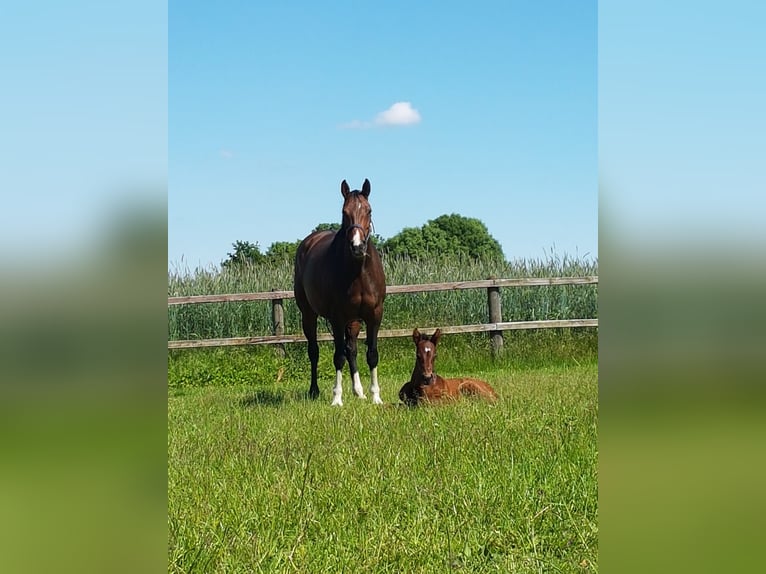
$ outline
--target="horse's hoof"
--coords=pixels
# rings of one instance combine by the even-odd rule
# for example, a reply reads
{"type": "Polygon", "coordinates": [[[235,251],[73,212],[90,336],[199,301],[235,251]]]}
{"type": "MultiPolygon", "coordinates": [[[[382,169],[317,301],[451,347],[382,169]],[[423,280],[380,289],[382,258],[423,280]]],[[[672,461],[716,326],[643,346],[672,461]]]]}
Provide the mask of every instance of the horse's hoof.
{"type": "Polygon", "coordinates": [[[373,399],[373,404],[381,405],[384,404],[384,403],[380,397],[378,396],[374,396],[373,399]]]}
{"type": "Polygon", "coordinates": [[[332,401],[331,406],[342,407],[343,405],[342,401],[340,400],[333,400],[333,403],[332,401]]]}

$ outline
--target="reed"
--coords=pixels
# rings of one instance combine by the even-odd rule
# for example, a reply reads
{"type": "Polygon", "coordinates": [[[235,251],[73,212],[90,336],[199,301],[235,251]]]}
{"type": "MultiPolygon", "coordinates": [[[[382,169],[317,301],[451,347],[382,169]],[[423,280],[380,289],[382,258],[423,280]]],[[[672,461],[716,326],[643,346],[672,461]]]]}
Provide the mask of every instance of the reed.
{"type": "MultiPolygon", "coordinates": [[[[505,262],[492,262],[456,257],[436,257],[420,261],[407,258],[383,257],[388,285],[412,284],[504,278],[579,276],[598,274],[598,261],[552,254],[542,259],[521,259],[505,262]]],[[[268,335],[272,332],[271,303],[266,301],[173,306],[168,308],[168,335],[170,340],[216,338],[268,335]]],[[[439,326],[482,323],[487,321],[486,293],[483,289],[388,295],[382,329],[410,328],[416,326],[439,326]]],[[[266,264],[219,270],[214,268],[190,270],[176,265],[168,274],[168,296],[175,296],[292,290],[293,270],[290,261],[279,264],[266,264]]],[[[513,321],[551,319],[597,318],[597,285],[564,286],[505,288],[500,291],[504,321],[513,321]]],[[[294,300],[285,301],[285,333],[301,334],[300,315],[294,300]]],[[[328,327],[320,322],[320,331],[328,327]]]]}

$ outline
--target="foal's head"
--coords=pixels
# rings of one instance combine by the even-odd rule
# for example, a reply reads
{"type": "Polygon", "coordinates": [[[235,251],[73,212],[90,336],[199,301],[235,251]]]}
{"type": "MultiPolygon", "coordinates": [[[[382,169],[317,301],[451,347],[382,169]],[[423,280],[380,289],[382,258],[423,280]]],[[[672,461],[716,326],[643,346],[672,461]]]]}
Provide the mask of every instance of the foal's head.
{"type": "Polygon", "coordinates": [[[351,191],[345,179],[341,184],[341,191],[344,198],[344,203],[342,211],[342,220],[341,233],[345,233],[345,238],[348,243],[351,254],[355,259],[363,259],[367,253],[368,243],[372,230],[371,207],[368,199],[370,192],[370,180],[365,179],[361,191],[357,190],[351,191]]]}
{"type": "Polygon", "coordinates": [[[436,347],[442,332],[438,328],[431,337],[420,333],[418,329],[414,329],[412,337],[416,347],[416,358],[415,375],[421,377],[425,384],[429,384],[433,381],[434,375],[434,361],[436,357],[436,347]]]}

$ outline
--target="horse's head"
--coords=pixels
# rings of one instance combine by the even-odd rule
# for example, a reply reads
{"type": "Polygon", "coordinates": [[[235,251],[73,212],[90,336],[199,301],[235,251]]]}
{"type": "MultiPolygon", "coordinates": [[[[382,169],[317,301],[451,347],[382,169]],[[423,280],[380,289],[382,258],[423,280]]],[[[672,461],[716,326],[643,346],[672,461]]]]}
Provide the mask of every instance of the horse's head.
{"type": "Polygon", "coordinates": [[[418,329],[414,329],[412,337],[416,347],[416,361],[415,374],[421,377],[425,384],[429,384],[433,381],[434,375],[434,361],[436,357],[436,347],[442,332],[438,328],[431,337],[420,333],[418,329]]]}
{"type": "Polygon", "coordinates": [[[370,192],[370,180],[365,179],[361,191],[357,190],[351,191],[345,179],[341,184],[341,191],[344,198],[341,232],[345,234],[345,238],[348,243],[351,254],[355,259],[363,259],[367,253],[368,242],[372,232],[371,206],[368,200],[370,192]]]}

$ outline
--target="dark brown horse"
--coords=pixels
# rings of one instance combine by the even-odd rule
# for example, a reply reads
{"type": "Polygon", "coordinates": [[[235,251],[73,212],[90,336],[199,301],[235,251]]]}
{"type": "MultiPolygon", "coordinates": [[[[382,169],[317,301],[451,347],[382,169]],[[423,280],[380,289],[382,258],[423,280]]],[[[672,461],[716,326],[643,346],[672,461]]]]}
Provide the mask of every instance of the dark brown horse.
{"type": "Polygon", "coordinates": [[[342,406],[342,369],[347,359],[351,374],[354,394],[361,398],[365,398],[357,366],[357,337],[363,320],[366,327],[367,361],[371,375],[370,391],[374,403],[382,404],[377,376],[378,355],[377,338],[382,318],[385,293],[385,278],[380,256],[370,239],[372,228],[371,209],[368,199],[370,192],[370,182],[366,178],[361,190],[351,191],[345,179],[341,184],[341,192],[344,199],[341,228],[337,231],[316,231],[302,241],[296,253],[294,283],[295,298],[302,315],[302,327],[308,342],[308,353],[311,364],[311,380],[309,396],[314,399],[318,398],[317,367],[320,352],[317,342],[317,317],[321,316],[327,319],[331,326],[335,346],[334,363],[336,374],[332,405],[342,406]]]}
{"type": "Polygon", "coordinates": [[[416,350],[416,361],[410,381],[404,384],[399,393],[400,400],[406,404],[412,406],[422,403],[433,403],[457,399],[463,396],[473,396],[487,399],[493,401],[497,399],[497,394],[489,384],[480,380],[469,378],[463,378],[445,379],[434,372],[434,361],[436,357],[436,347],[441,336],[441,332],[438,328],[431,337],[421,334],[416,327],[412,335],[416,350]]]}

